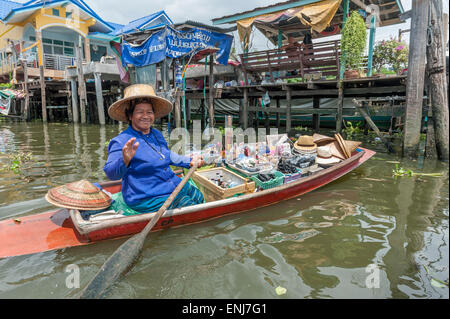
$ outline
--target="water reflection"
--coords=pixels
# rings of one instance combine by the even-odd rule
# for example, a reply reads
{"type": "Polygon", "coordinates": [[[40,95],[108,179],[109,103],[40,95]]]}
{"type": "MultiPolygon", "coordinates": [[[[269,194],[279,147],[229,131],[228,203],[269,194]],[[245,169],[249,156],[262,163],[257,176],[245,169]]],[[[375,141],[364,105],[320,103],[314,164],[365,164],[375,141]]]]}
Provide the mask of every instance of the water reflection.
{"type": "MultiPolygon", "coordinates": [[[[437,278],[443,281],[448,279],[448,166],[434,161],[424,161],[423,172],[443,171],[445,175],[439,178],[423,177],[392,178],[393,165],[386,162],[400,160],[383,152],[383,145],[373,145],[367,140],[362,145],[379,151],[375,158],[337,181],[311,193],[276,205],[203,223],[151,234],[144,247],[142,257],[130,273],[120,281],[108,297],[114,298],[281,298],[274,292],[277,286],[285,287],[288,291],[282,298],[448,298],[448,289],[433,287],[423,265],[427,266],[437,278]],[[380,269],[380,289],[366,288],[366,266],[376,264],[380,269]]],[[[49,188],[85,178],[91,181],[105,180],[103,169],[107,156],[106,142],[126,128],[126,124],[104,126],[72,124],[13,123],[0,125],[0,150],[7,154],[20,150],[31,152],[35,159],[18,174],[8,171],[0,172],[0,219],[13,218],[42,212],[53,208],[42,198],[49,188]]],[[[76,262],[82,273],[82,287],[92,278],[106,259],[126,239],[117,239],[96,244],[0,260],[0,297],[13,298],[61,298],[74,296],[76,292],[65,287],[65,266],[76,262]]],[[[400,166],[416,170],[417,162],[402,160],[400,166]]],[[[167,139],[167,130],[164,126],[163,134],[167,139]]]]}

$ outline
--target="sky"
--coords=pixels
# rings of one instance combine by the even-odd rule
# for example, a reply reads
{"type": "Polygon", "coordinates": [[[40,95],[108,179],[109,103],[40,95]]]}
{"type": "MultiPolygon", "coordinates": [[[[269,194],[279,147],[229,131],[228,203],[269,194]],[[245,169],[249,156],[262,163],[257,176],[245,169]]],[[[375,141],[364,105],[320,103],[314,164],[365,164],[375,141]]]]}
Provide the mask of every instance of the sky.
{"type": "MultiPolygon", "coordinates": [[[[251,10],[257,7],[262,7],[280,2],[284,2],[286,0],[195,0],[84,0],[102,19],[113,22],[123,24],[127,24],[131,21],[158,11],[164,10],[172,20],[175,23],[183,22],[187,20],[192,20],[212,25],[211,19],[233,14],[244,11],[251,10]]],[[[399,29],[409,29],[410,25],[410,18],[407,22],[386,27],[377,28],[375,35],[375,41],[389,38],[390,36],[397,37],[399,29]]],[[[273,48],[272,44],[258,31],[254,28],[253,50],[264,50],[273,48]]],[[[411,9],[411,4],[413,0],[401,0],[405,11],[411,9]]],[[[234,32],[235,41],[235,45],[239,53],[239,42],[237,32],[234,32]]],[[[443,2],[444,12],[449,13],[449,3],[445,0],[443,2]]],[[[401,35],[404,40],[409,41],[409,33],[401,35]]],[[[219,25],[224,28],[234,26],[231,24],[219,25]]],[[[29,0],[15,0],[19,2],[23,3],[29,0]]]]}

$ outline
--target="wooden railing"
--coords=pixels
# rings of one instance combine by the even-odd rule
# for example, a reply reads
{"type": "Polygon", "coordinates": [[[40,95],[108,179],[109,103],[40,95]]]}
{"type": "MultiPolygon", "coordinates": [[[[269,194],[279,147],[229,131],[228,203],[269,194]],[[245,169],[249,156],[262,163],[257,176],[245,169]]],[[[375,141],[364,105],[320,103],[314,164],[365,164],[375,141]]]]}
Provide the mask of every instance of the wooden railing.
{"type": "Polygon", "coordinates": [[[339,76],[340,58],[340,40],[335,41],[319,42],[312,45],[304,45],[301,47],[292,48],[287,51],[283,49],[276,49],[240,54],[243,70],[245,74],[245,82],[247,85],[247,73],[254,73],[269,72],[273,82],[273,72],[282,70],[289,71],[300,71],[296,77],[300,77],[305,81],[305,75],[312,73],[320,73],[324,76],[339,76]]]}

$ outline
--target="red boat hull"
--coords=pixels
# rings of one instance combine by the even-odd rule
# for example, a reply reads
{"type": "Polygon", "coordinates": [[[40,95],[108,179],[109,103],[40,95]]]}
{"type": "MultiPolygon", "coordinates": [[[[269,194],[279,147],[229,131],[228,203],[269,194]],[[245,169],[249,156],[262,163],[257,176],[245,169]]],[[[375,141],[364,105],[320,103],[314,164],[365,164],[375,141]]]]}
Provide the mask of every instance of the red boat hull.
{"type": "MultiPolygon", "coordinates": [[[[20,222],[12,220],[0,221],[0,258],[28,254],[62,248],[83,245],[102,240],[126,236],[140,232],[152,217],[153,214],[146,214],[117,219],[116,224],[110,227],[95,226],[98,228],[88,231],[80,228],[74,216],[78,211],[59,210],[20,218],[20,222]]],[[[166,212],[151,231],[172,227],[177,227],[209,220],[223,216],[253,210],[258,208],[275,204],[282,201],[302,195],[331,182],[351,171],[366,161],[376,153],[360,147],[360,152],[355,152],[350,159],[345,160],[332,169],[322,170],[323,174],[319,173],[315,176],[304,178],[304,181],[287,184],[271,189],[227,200],[199,205],[166,212]]],[[[109,183],[104,184],[104,189],[112,193],[120,191],[120,183],[109,183]]]]}

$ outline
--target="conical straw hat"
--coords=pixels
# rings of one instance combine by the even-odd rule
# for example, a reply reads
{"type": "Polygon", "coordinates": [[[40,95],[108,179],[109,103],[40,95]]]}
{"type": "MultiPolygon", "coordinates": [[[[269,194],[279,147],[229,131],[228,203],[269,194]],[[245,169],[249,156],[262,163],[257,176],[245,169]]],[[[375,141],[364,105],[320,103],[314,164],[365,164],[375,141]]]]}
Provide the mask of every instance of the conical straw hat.
{"type": "Polygon", "coordinates": [[[325,145],[328,146],[329,146],[332,156],[338,157],[338,158],[343,160],[347,158],[346,157],[343,152],[341,147],[338,142],[339,141],[334,141],[327,144],[325,145]]]}
{"type": "Polygon", "coordinates": [[[346,140],[344,141],[346,146],[346,147],[350,154],[351,154],[360,146],[362,142],[358,141],[354,141],[346,140]]]}
{"type": "Polygon", "coordinates": [[[312,137],[313,137],[313,141],[319,146],[325,144],[329,143],[327,142],[335,141],[335,138],[324,135],[318,134],[319,133],[314,133],[312,137]]]}
{"type": "Polygon", "coordinates": [[[351,156],[342,137],[339,133],[338,133],[334,135],[345,156],[345,158],[350,158],[351,156]]]}
{"type": "Polygon", "coordinates": [[[110,197],[87,180],[82,180],[75,182],[53,188],[48,191],[45,197],[48,202],[56,206],[65,208],[83,210],[98,210],[108,208],[113,200],[110,197]]]}
{"type": "Polygon", "coordinates": [[[135,99],[142,98],[147,98],[151,100],[152,105],[155,119],[163,117],[167,115],[171,112],[173,106],[171,102],[163,98],[156,95],[154,89],[151,85],[145,84],[135,84],[130,86],[129,86],[124,89],[124,98],[113,103],[108,109],[108,113],[110,117],[118,121],[129,122],[129,120],[126,115],[126,111],[130,106],[130,102],[135,99]]]}

